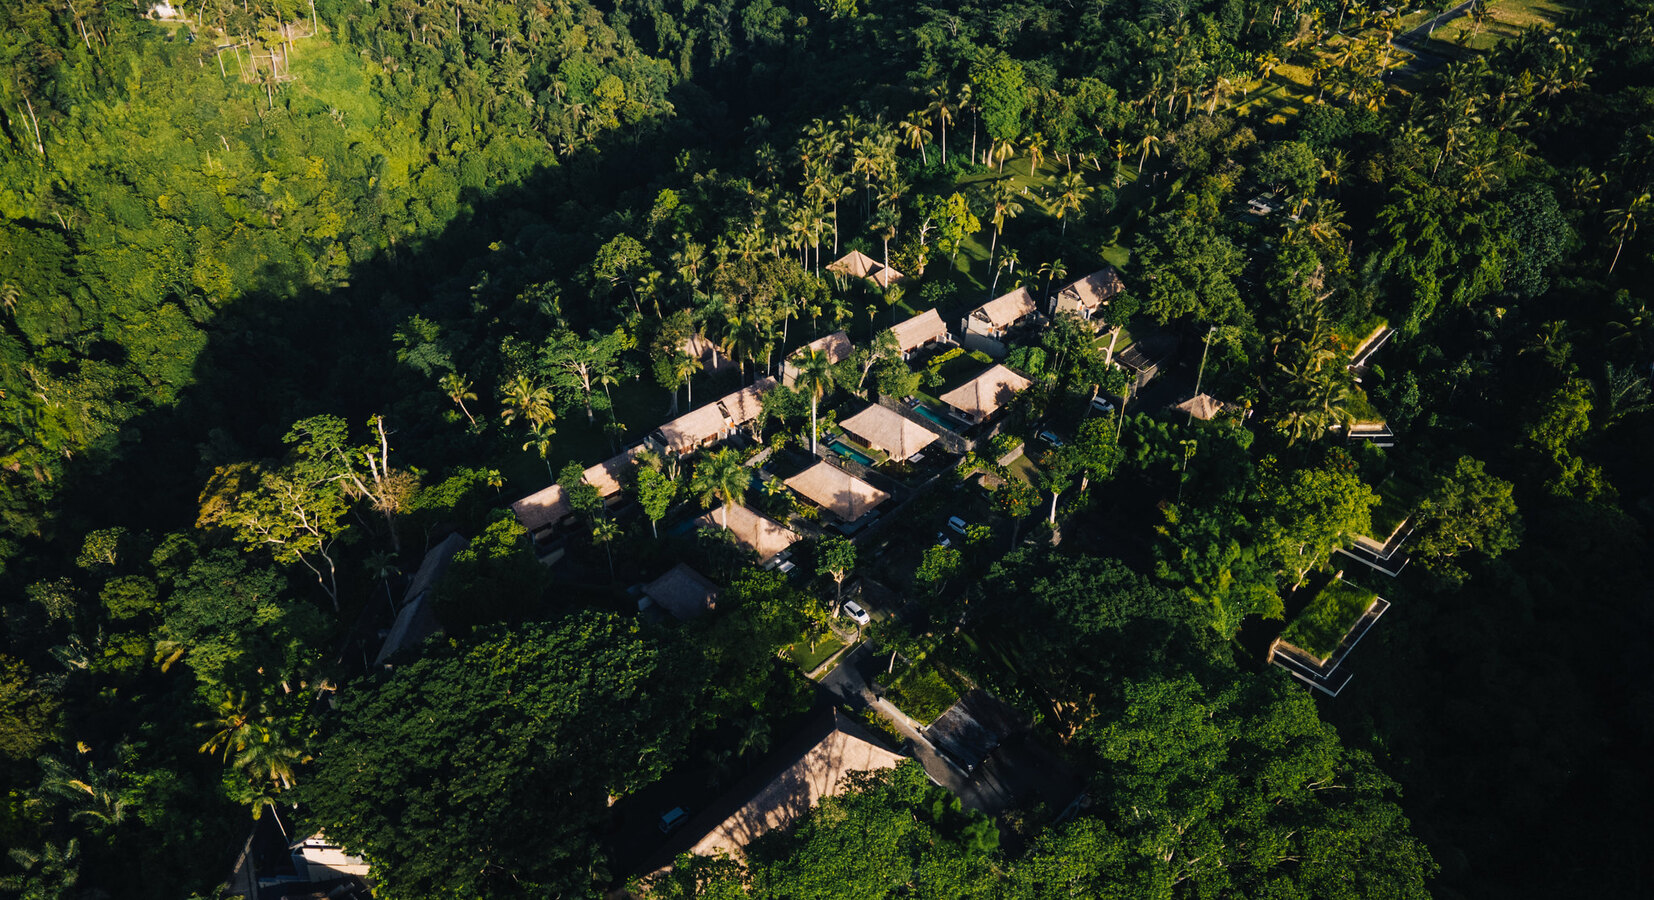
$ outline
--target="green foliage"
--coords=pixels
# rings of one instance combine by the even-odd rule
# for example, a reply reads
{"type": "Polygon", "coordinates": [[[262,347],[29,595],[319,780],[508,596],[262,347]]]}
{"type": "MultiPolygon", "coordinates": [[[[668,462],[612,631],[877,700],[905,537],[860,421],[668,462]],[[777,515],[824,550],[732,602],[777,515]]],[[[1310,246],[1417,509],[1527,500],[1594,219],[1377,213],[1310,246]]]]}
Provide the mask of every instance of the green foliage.
{"type": "Polygon", "coordinates": [[[386,897],[523,896],[591,891],[604,869],[595,831],[612,793],[624,793],[659,776],[681,753],[693,682],[667,649],[637,635],[617,617],[587,612],[554,624],[533,625],[428,654],[344,695],[332,733],[317,753],[317,770],[301,788],[310,820],[347,848],[365,854],[386,897]]]}
{"type": "Polygon", "coordinates": [[[1523,527],[1514,498],[1514,489],[1511,483],[1489,475],[1480,460],[1466,456],[1458,459],[1451,471],[1442,473],[1419,504],[1413,529],[1408,538],[1410,554],[1437,577],[1450,584],[1460,584],[1469,576],[1455,561],[1462,553],[1473,552],[1493,558],[1520,545],[1523,527]]]}
{"type": "Polygon", "coordinates": [[[970,77],[980,109],[984,126],[991,137],[1002,141],[1014,141],[1021,136],[1024,125],[1024,115],[1027,104],[1027,85],[1022,65],[1014,59],[1002,52],[984,48],[971,64],[970,77]]]}
{"type": "Polygon", "coordinates": [[[26,663],[0,654],[0,755],[15,765],[33,761],[38,750],[54,737],[58,715],[56,700],[36,685],[26,663]]]}
{"type": "Polygon", "coordinates": [[[527,531],[510,515],[501,511],[492,523],[455,555],[447,571],[435,586],[434,595],[437,613],[446,632],[458,636],[502,622],[516,622],[545,615],[543,599],[547,581],[545,571],[536,561],[530,549],[527,531]]]}

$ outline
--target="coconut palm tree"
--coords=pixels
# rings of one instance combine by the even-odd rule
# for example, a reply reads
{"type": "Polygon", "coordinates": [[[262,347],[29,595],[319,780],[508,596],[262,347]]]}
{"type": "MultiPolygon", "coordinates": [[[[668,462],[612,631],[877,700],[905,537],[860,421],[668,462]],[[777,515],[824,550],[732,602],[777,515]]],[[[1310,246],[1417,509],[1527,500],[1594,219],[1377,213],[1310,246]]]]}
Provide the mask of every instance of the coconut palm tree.
{"type": "Polygon", "coordinates": [[[822,351],[811,349],[796,364],[797,373],[794,388],[809,395],[811,407],[811,454],[816,453],[817,417],[818,402],[835,386],[836,374],[827,356],[822,351]]]}
{"type": "Polygon", "coordinates": [[[920,149],[922,165],[928,165],[928,157],[924,145],[931,140],[926,117],[923,112],[915,112],[899,124],[900,133],[904,142],[910,149],[920,149]]]}
{"type": "Polygon", "coordinates": [[[1055,280],[1065,278],[1067,273],[1066,266],[1062,259],[1058,258],[1043,264],[1038,268],[1037,274],[1047,277],[1047,285],[1044,295],[1048,300],[1055,280]]]}
{"type": "Polygon", "coordinates": [[[1030,178],[1035,176],[1037,169],[1044,157],[1044,149],[1045,137],[1040,134],[1034,134],[1028,140],[1027,149],[1029,160],[1029,172],[1030,178]]]}
{"type": "Polygon", "coordinates": [[[1080,172],[1069,172],[1060,178],[1055,205],[1055,215],[1062,224],[1062,234],[1066,235],[1067,213],[1071,212],[1078,213],[1083,209],[1086,202],[1096,190],[1085,184],[1083,176],[1080,172]]]}
{"type": "Polygon", "coordinates": [[[1159,138],[1152,133],[1146,133],[1137,144],[1142,154],[1139,165],[1138,174],[1142,173],[1147,158],[1151,150],[1157,158],[1160,154],[1159,146],[1161,142],[1159,138]]]}
{"type": "Polygon", "coordinates": [[[196,727],[214,729],[213,733],[199,749],[200,753],[220,755],[227,762],[232,753],[239,753],[263,738],[272,719],[266,712],[262,703],[253,703],[246,692],[237,693],[226,691],[224,699],[217,704],[214,718],[196,723],[196,727]]]}
{"type": "Polygon", "coordinates": [[[994,235],[991,246],[989,265],[993,265],[997,248],[997,242],[1002,232],[1004,223],[1007,219],[1014,218],[1022,212],[1023,208],[1018,200],[1014,185],[1006,181],[999,181],[994,184],[990,197],[993,210],[991,220],[994,226],[994,235]]]}
{"type": "Polygon", "coordinates": [[[555,417],[551,407],[553,396],[548,388],[535,384],[527,375],[519,374],[512,377],[502,389],[502,403],[501,418],[508,426],[521,417],[536,425],[552,421],[555,417]]]}
{"type": "Polygon", "coordinates": [[[699,494],[702,503],[710,505],[714,499],[720,501],[724,508],[719,522],[722,529],[727,530],[727,511],[729,506],[743,502],[751,477],[736,451],[730,448],[723,448],[707,454],[698,462],[691,480],[691,488],[699,494]]]}
{"type": "Polygon", "coordinates": [[[1619,209],[1610,210],[1607,215],[1609,236],[1617,238],[1616,250],[1607,273],[1612,274],[1625,244],[1627,240],[1635,234],[1638,222],[1638,217],[1649,203],[1652,195],[1648,192],[1644,192],[1619,209]]]}
{"type": "Polygon", "coordinates": [[[555,475],[550,465],[548,455],[552,445],[555,434],[555,427],[549,422],[533,422],[531,426],[529,440],[522,445],[523,450],[535,449],[541,457],[547,468],[549,476],[555,480],[555,475]]]}
{"type": "Polygon", "coordinates": [[[990,150],[991,157],[997,162],[999,175],[1003,174],[1004,163],[1016,153],[1016,145],[1009,139],[995,139],[990,150]]]}
{"type": "Polygon", "coordinates": [[[940,129],[943,167],[947,165],[947,125],[953,120],[953,108],[951,104],[947,82],[944,80],[930,90],[931,101],[926,109],[926,113],[935,118],[940,129]]]}
{"type": "Polygon", "coordinates": [[[619,525],[611,519],[603,518],[594,522],[592,526],[592,542],[602,545],[606,551],[608,566],[612,582],[615,576],[612,553],[612,542],[621,535],[621,531],[619,525]]]}
{"type": "Polygon", "coordinates": [[[466,376],[460,373],[454,372],[443,375],[439,382],[439,386],[453,403],[454,401],[473,427],[477,422],[466,406],[465,401],[479,399],[472,389],[472,384],[466,376]]]}
{"type": "Polygon", "coordinates": [[[284,790],[292,787],[297,766],[310,760],[308,755],[290,741],[287,736],[277,731],[266,731],[260,739],[249,746],[234,760],[234,767],[255,781],[268,780],[280,785],[284,790]]]}

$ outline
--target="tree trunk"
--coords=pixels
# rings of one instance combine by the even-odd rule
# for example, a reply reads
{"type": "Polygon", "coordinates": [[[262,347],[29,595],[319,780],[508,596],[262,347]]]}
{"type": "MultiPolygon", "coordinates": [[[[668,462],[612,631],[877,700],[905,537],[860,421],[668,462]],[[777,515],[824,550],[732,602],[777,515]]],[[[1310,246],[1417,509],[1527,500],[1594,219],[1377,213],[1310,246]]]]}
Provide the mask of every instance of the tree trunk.
{"type": "Polygon", "coordinates": [[[817,452],[817,400],[812,391],[811,408],[811,450],[812,456],[817,452]]]}

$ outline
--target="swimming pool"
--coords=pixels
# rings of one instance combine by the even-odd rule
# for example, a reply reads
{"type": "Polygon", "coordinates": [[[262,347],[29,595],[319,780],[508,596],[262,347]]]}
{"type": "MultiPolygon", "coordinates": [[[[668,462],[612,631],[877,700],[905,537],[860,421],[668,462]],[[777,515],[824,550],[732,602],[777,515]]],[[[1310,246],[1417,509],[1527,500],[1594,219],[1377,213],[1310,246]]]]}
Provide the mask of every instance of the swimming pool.
{"type": "Polygon", "coordinates": [[[945,420],[934,413],[925,404],[918,404],[911,407],[918,414],[942,427],[951,431],[956,430],[956,426],[945,420]]]}
{"type": "Polygon", "coordinates": [[[875,466],[875,460],[847,445],[835,439],[827,445],[841,456],[855,461],[866,466],[875,466]]]}

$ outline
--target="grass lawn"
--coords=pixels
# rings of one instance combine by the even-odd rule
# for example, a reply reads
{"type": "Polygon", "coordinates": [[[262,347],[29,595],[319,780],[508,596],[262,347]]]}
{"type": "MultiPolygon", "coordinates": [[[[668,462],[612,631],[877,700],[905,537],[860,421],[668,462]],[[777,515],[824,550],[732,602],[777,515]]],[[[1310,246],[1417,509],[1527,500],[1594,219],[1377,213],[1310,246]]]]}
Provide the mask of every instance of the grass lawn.
{"type": "Polygon", "coordinates": [[[1381,500],[1371,514],[1374,532],[1371,536],[1382,541],[1397,529],[1415,510],[1424,491],[1418,484],[1392,475],[1379,484],[1375,490],[1381,500]]]}
{"type": "Polygon", "coordinates": [[[886,697],[906,714],[924,725],[929,725],[956,702],[959,695],[933,666],[925,661],[902,670],[886,688],[886,697]]]}
{"type": "Polygon", "coordinates": [[[1030,442],[1023,454],[1011,462],[1007,467],[1011,475],[1033,486],[1039,486],[1036,478],[1039,472],[1039,466],[1030,458],[1030,454],[1043,453],[1046,449],[1044,443],[1039,441],[1039,447],[1030,442]]]}
{"type": "Polygon", "coordinates": [[[1364,391],[1357,387],[1353,392],[1350,400],[1346,405],[1346,409],[1352,416],[1355,424],[1361,425],[1370,424],[1381,424],[1386,421],[1384,415],[1374,407],[1364,391]]]}
{"type": "Polygon", "coordinates": [[[788,655],[801,671],[809,673],[846,645],[830,633],[819,640],[812,652],[808,639],[802,639],[788,647],[788,655]]]}
{"type": "Polygon", "coordinates": [[[1376,594],[1340,579],[1333,579],[1309,604],[1281,635],[1282,639],[1324,661],[1335,651],[1349,630],[1360,618],[1376,598],[1376,594]]]}
{"type": "Polygon", "coordinates": [[[1372,315],[1366,319],[1349,326],[1339,328],[1336,335],[1349,349],[1352,360],[1365,341],[1387,326],[1387,319],[1377,315],[1372,315]]]}

